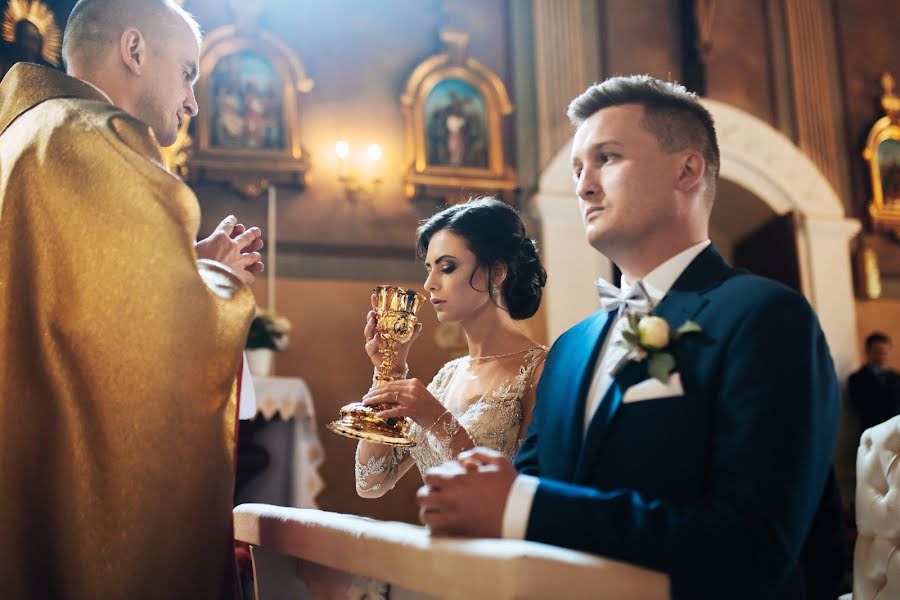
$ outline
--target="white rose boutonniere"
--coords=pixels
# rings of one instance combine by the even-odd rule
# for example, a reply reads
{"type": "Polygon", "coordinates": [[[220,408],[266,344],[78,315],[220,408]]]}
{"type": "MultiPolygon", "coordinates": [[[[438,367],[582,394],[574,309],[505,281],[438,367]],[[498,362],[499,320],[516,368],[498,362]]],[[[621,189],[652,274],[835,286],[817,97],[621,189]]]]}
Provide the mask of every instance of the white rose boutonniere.
{"type": "Polygon", "coordinates": [[[619,342],[630,351],[626,358],[640,362],[646,359],[649,376],[654,378],[665,384],[676,365],[675,358],[671,351],[671,345],[683,335],[702,332],[701,327],[694,321],[687,320],[673,332],[668,322],[663,318],[650,314],[642,314],[628,313],[627,318],[627,323],[622,332],[623,340],[619,342]]]}
{"type": "Polygon", "coordinates": [[[670,332],[670,328],[668,322],[659,317],[651,315],[646,315],[638,321],[639,342],[643,347],[653,350],[660,350],[664,348],[669,344],[670,332]]]}

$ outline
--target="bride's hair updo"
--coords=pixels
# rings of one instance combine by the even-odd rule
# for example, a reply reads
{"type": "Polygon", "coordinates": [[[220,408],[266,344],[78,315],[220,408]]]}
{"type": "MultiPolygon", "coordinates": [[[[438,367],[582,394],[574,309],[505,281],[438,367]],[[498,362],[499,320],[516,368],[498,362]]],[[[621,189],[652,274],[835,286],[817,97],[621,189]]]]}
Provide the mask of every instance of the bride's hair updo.
{"type": "MultiPolygon", "coordinates": [[[[518,214],[511,206],[493,198],[487,197],[474,199],[465,203],[452,206],[423,221],[417,230],[417,257],[424,261],[431,238],[438,232],[446,229],[463,238],[475,256],[479,267],[486,267],[490,277],[499,263],[504,263],[508,270],[502,285],[501,292],[511,317],[518,320],[532,317],[539,307],[547,276],[536,250],[535,242],[527,236],[524,226],[518,214]]],[[[473,282],[475,274],[474,270],[470,278],[470,285],[475,289],[473,282]]]]}

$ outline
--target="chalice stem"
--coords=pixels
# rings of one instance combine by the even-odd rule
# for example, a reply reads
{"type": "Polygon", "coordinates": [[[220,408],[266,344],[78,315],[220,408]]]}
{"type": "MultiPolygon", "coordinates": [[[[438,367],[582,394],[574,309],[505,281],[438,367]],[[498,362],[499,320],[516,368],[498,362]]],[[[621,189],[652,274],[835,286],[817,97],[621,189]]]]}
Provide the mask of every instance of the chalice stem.
{"type": "Polygon", "coordinates": [[[378,375],[376,378],[376,386],[393,380],[393,375],[394,359],[396,355],[395,348],[394,349],[395,344],[392,340],[386,342],[384,349],[382,351],[383,360],[378,369],[378,375]]]}

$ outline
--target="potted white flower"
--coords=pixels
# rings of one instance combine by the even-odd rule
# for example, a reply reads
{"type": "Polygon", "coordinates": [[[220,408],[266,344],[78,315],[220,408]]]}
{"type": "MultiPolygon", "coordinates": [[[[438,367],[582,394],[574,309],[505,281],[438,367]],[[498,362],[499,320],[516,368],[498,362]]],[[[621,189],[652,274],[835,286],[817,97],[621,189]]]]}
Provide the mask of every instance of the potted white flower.
{"type": "Polygon", "coordinates": [[[255,375],[266,376],[271,374],[275,350],[282,350],[288,347],[291,324],[285,317],[276,314],[272,311],[257,308],[257,312],[250,326],[246,346],[246,352],[249,370],[255,375]]]}

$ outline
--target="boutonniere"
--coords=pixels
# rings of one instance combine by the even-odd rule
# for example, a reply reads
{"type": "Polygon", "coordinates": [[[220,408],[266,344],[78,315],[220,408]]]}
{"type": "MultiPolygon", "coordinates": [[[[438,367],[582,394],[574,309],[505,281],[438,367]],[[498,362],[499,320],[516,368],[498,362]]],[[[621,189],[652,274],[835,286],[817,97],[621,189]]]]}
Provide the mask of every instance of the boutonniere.
{"type": "Polygon", "coordinates": [[[687,320],[673,332],[667,320],[651,314],[629,313],[627,315],[627,323],[622,332],[623,340],[618,343],[629,349],[625,359],[639,362],[647,359],[648,375],[664,384],[668,382],[670,373],[675,369],[676,363],[672,350],[673,344],[683,336],[689,334],[702,332],[702,328],[695,321],[687,320]]]}

